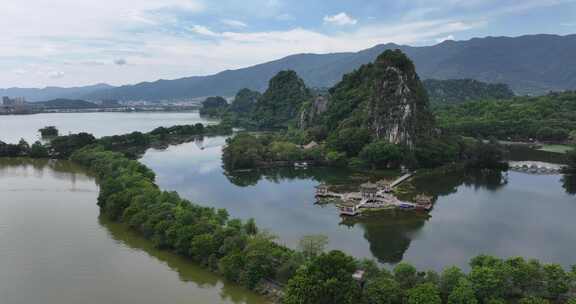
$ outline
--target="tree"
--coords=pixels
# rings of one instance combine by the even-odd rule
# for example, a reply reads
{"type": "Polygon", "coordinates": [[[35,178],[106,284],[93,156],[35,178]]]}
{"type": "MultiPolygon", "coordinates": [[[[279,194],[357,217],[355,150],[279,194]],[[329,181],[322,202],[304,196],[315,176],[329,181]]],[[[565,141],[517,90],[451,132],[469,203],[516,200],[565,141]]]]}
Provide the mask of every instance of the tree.
{"type": "Polygon", "coordinates": [[[27,142],[27,141],[22,138],[19,142],[18,144],[18,148],[20,151],[20,155],[23,156],[28,155],[30,152],[30,146],[27,142]]]}
{"type": "Polygon", "coordinates": [[[245,114],[250,113],[253,109],[256,103],[261,96],[260,92],[253,91],[246,88],[239,91],[236,96],[230,107],[230,109],[232,112],[245,114]]]}
{"type": "Polygon", "coordinates": [[[37,141],[31,146],[30,151],[30,157],[33,158],[45,158],[49,157],[49,152],[47,148],[39,141],[37,141]]]}
{"type": "Polygon", "coordinates": [[[398,282],[402,289],[407,290],[413,288],[418,282],[417,271],[415,267],[407,263],[402,262],[395,266],[393,273],[395,280],[398,282]]]}
{"type": "Polygon", "coordinates": [[[513,291],[521,295],[529,293],[532,294],[538,294],[542,292],[543,286],[542,282],[544,281],[542,267],[540,263],[534,259],[527,262],[521,257],[516,257],[514,258],[510,258],[505,261],[510,270],[510,278],[512,282],[513,291]]]}
{"type": "Polygon", "coordinates": [[[551,303],[547,300],[541,298],[535,297],[526,297],[528,298],[523,298],[517,303],[522,304],[549,304],[551,303]]]}
{"type": "Polygon", "coordinates": [[[223,163],[227,170],[233,170],[251,168],[255,167],[257,163],[263,159],[264,148],[261,142],[256,137],[246,133],[241,133],[234,137],[227,140],[227,144],[223,150],[223,163]]]}
{"type": "Polygon", "coordinates": [[[371,166],[375,169],[394,168],[399,166],[404,159],[405,154],[402,148],[397,145],[391,144],[386,141],[380,140],[371,143],[363,147],[359,155],[367,164],[371,166]]]}
{"type": "Polygon", "coordinates": [[[326,155],[326,160],[331,163],[337,166],[346,166],[347,163],[346,158],[346,154],[341,152],[333,151],[329,151],[326,155]]]}
{"type": "Polygon", "coordinates": [[[67,158],[75,151],[88,145],[95,143],[96,141],[95,137],[91,134],[85,133],[79,133],[66,136],[60,136],[51,141],[51,146],[54,151],[56,156],[62,158],[67,158]]]}
{"type": "Polygon", "coordinates": [[[471,282],[465,278],[460,278],[457,284],[450,294],[448,298],[448,304],[477,304],[478,302],[475,295],[475,291],[473,287],[471,282]]]}
{"type": "Polygon", "coordinates": [[[364,146],[370,142],[370,135],[367,129],[363,128],[345,128],[333,133],[328,137],[327,142],[328,146],[333,149],[347,154],[347,156],[352,157],[358,155],[364,146]]]}
{"type": "Polygon", "coordinates": [[[494,297],[498,298],[504,295],[505,290],[505,285],[503,279],[499,273],[493,268],[485,266],[481,266],[473,268],[469,275],[469,278],[473,285],[479,298],[484,301],[494,297]]]}
{"type": "Polygon", "coordinates": [[[574,149],[568,152],[567,151],[566,158],[567,160],[566,167],[564,170],[566,174],[576,174],[576,149],[574,149]]]}
{"type": "Polygon", "coordinates": [[[452,266],[445,269],[442,273],[440,279],[440,289],[442,294],[446,297],[451,294],[453,290],[459,283],[462,278],[465,278],[465,274],[461,270],[461,269],[455,266],[452,266]]]}
{"type": "Polygon", "coordinates": [[[408,291],[408,299],[407,304],[441,304],[442,302],[438,288],[434,285],[430,283],[425,283],[427,284],[422,284],[417,286],[413,288],[408,291]]]}
{"type": "Polygon", "coordinates": [[[306,235],[301,238],[299,242],[299,248],[302,253],[306,259],[310,259],[314,258],[323,252],[325,248],[328,243],[328,237],[324,235],[306,235]]]}
{"type": "Polygon", "coordinates": [[[548,264],[543,267],[544,273],[545,286],[548,293],[551,298],[556,299],[560,296],[568,292],[570,287],[570,278],[569,276],[560,265],[554,264],[548,264]]]}
{"type": "Polygon", "coordinates": [[[576,144],[576,130],[574,130],[570,132],[569,135],[569,140],[574,144],[576,144]]]}
{"type": "Polygon", "coordinates": [[[346,304],[356,303],[359,290],[359,286],[352,276],[356,269],[356,266],[353,258],[339,251],[330,251],[332,252],[322,254],[307,263],[297,271],[293,278],[289,280],[285,292],[283,303],[290,304],[331,304],[335,303],[346,304]]]}
{"type": "Polygon", "coordinates": [[[468,148],[466,152],[467,162],[466,164],[468,167],[482,169],[499,169],[506,168],[504,161],[505,151],[502,145],[498,143],[496,139],[492,138],[488,143],[486,143],[479,141],[474,145],[468,148]]]}
{"type": "Polygon", "coordinates": [[[246,223],[244,226],[244,228],[245,232],[249,235],[254,235],[258,234],[258,228],[254,219],[252,218],[250,218],[246,223]]]}
{"type": "Polygon", "coordinates": [[[364,296],[368,304],[396,304],[401,302],[403,291],[395,280],[388,276],[381,276],[374,280],[369,281],[366,287],[364,292],[364,296]]]}
{"type": "Polygon", "coordinates": [[[59,133],[58,129],[54,126],[48,126],[38,130],[43,138],[48,137],[55,137],[59,135],[59,133]]]}

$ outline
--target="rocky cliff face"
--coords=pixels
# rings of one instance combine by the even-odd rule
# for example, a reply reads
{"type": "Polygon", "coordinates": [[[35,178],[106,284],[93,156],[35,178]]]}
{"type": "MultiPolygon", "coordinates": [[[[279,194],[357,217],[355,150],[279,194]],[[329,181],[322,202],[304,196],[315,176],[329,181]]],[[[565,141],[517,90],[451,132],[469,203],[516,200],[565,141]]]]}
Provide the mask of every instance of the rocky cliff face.
{"type": "Polygon", "coordinates": [[[430,135],[434,125],[434,119],[429,107],[428,97],[410,59],[399,50],[392,51],[388,50],[381,54],[374,63],[363,66],[356,71],[345,76],[342,81],[331,90],[331,98],[326,112],[322,120],[326,124],[327,130],[335,130],[353,127],[369,128],[373,140],[385,140],[391,143],[403,145],[413,148],[420,137],[430,135]]]}
{"type": "Polygon", "coordinates": [[[311,127],[316,120],[324,113],[328,110],[328,104],[329,100],[327,96],[320,95],[316,97],[313,101],[305,104],[300,114],[299,125],[300,128],[305,129],[311,127]]]}

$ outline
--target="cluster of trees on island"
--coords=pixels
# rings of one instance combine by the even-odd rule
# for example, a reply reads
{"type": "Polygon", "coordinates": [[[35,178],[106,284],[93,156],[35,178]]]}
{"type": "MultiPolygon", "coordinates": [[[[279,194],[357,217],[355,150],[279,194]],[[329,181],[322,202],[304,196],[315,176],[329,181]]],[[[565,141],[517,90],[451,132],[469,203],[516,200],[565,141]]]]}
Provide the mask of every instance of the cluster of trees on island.
{"type": "Polygon", "coordinates": [[[344,76],[343,80],[327,92],[320,94],[312,92],[293,71],[284,71],[272,78],[268,90],[262,95],[245,89],[238,93],[231,105],[219,101],[217,109],[211,108],[212,113],[217,113],[226,123],[254,130],[269,130],[274,132],[258,136],[243,134],[229,140],[223,155],[224,165],[230,170],[285,164],[297,161],[306,161],[327,165],[377,169],[405,167],[434,167],[456,162],[465,162],[468,167],[503,168],[504,150],[494,141],[488,142],[466,138],[455,132],[437,127],[423,85],[419,80],[412,62],[399,51],[386,51],[374,63],[362,66],[359,70],[344,76]]]}

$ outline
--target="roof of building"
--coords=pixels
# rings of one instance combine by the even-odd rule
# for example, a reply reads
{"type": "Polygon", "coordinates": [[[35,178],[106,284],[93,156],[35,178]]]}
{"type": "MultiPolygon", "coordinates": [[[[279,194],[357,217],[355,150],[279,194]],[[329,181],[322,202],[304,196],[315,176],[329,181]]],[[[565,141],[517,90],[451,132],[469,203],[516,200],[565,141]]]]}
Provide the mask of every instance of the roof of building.
{"type": "Polygon", "coordinates": [[[303,148],[306,150],[314,148],[320,145],[314,141],[311,141],[311,142],[304,146],[303,148]]]}
{"type": "Polygon", "coordinates": [[[369,183],[365,183],[361,185],[361,188],[368,189],[377,189],[378,187],[378,185],[373,183],[367,182],[369,183]]]}

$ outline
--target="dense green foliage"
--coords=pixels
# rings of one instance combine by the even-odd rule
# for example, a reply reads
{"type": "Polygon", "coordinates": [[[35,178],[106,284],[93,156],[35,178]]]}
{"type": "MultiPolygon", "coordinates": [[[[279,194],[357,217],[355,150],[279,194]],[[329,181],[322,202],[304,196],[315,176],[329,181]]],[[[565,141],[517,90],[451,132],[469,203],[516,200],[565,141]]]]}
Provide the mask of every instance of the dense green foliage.
{"type": "Polygon", "coordinates": [[[284,303],[289,304],[328,304],[337,303],[348,304],[356,303],[360,292],[359,286],[354,280],[352,276],[355,271],[357,266],[355,260],[351,257],[339,251],[332,251],[329,253],[320,255],[299,269],[294,276],[290,280],[286,288],[286,295],[284,299],[284,303]]]}
{"type": "Polygon", "coordinates": [[[565,173],[573,175],[576,175],[576,149],[568,152],[567,152],[566,156],[567,162],[565,170],[565,173]]]}
{"type": "MultiPolygon", "coordinates": [[[[449,268],[439,275],[432,271],[420,272],[414,267],[405,263],[398,264],[392,273],[376,266],[374,262],[355,259],[339,251],[322,253],[327,240],[320,236],[308,236],[302,239],[299,252],[277,244],[269,233],[260,231],[253,220],[245,222],[230,218],[226,210],[203,207],[181,198],[177,193],[163,191],[154,183],[155,175],[150,169],[122,153],[132,145],[151,145],[156,138],[178,134],[196,134],[207,131],[212,127],[181,126],[170,128],[160,128],[145,134],[137,132],[93,141],[91,135],[73,135],[60,140],[64,145],[61,151],[72,152],[70,159],[87,167],[97,178],[100,188],[98,203],[103,214],[113,220],[125,223],[160,247],[177,253],[193,260],[222,275],[251,289],[259,289],[270,281],[285,286],[284,303],[477,303],[498,303],[508,303],[520,299],[526,303],[541,303],[540,298],[555,302],[574,290],[576,277],[576,266],[569,273],[556,264],[544,265],[534,260],[526,261],[521,258],[500,259],[489,256],[479,256],[470,261],[471,270],[467,275],[455,267],[449,268]],[[364,278],[359,282],[351,276],[358,270],[364,270],[364,278]],[[109,151],[110,147],[123,152],[109,151]],[[76,149],[88,141],[92,143],[76,149]]],[[[254,137],[246,134],[237,136],[255,146],[267,147],[272,154],[275,136],[254,137]]],[[[22,150],[33,150],[22,140],[17,146],[22,150]]],[[[226,128],[214,125],[212,132],[226,128]]]]}
{"type": "Polygon", "coordinates": [[[423,81],[423,84],[427,92],[432,105],[443,105],[458,104],[476,100],[499,99],[509,99],[515,96],[513,92],[506,84],[495,84],[487,83],[471,79],[462,79],[442,80],[428,79],[423,81]]]}
{"type": "Polygon", "coordinates": [[[271,237],[264,233],[259,233],[252,220],[246,223],[236,219],[230,219],[227,212],[199,206],[181,198],[177,193],[160,191],[154,182],[154,172],[136,161],[127,159],[123,154],[108,151],[97,146],[76,151],[70,159],[87,167],[98,176],[100,187],[98,203],[103,213],[114,220],[126,223],[152,241],[157,246],[170,249],[184,256],[191,258],[215,271],[219,271],[229,279],[239,282],[252,289],[263,279],[278,279],[281,267],[290,262],[294,252],[273,242],[271,237]]]}
{"type": "Polygon", "coordinates": [[[53,155],[58,158],[68,158],[73,152],[86,146],[95,143],[96,141],[95,137],[91,134],[85,133],[78,133],[65,136],[60,136],[53,139],[50,143],[51,150],[53,155]]]}
{"type": "Polygon", "coordinates": [[[39,131],[42,137],[54,137],[59,135],[59,133],[58,129],[54,126],[49,126],[39,129],[39,131]]]}
{"type": "Polygon", "coordinates": [[[378,303],[401,304],[407,303],[422,304],[435,303],[464,304],[487,303],[514,303],[518,300],[522,303],[549,303],[544,301],[550,301],[556,303],[576,287],[576,273],[574,269],[569,273],[557,265],[551,264],[543,265],[535,260],[527,261],[520,257],[504,260],[489,256],[478,256],[470,261],[471,270],[467,275],[456,267],[448,267],[440,276],[433,271],[419,272],[411,265],[404,263],[397,264],[392,273],[364,262],[351,260],[340,252],[332,252],[311,260],[303,266],[289,282],[286,291],[287,303],[361,303],[374,304],[378,303]],[[351,275],[356,268],[365,270],[365,279],[363,291],[359,293],[360,283],[352,280],[351,275]]]}
{"type": "Polygon", "coordinates": [[[331,136],[326,143],[306,148],[300,143],[309,143],[313,137],[309,132],[305,132],[293,130],[283,133],[264,134],[257,136],[246,133],[241,133],[234,137],[227,140],[227,144],[224,148],[222,159],[227,170],[250,169],[259,167],[282,166],[290,166],[297,161],[306,161],[313,164],[349,167],[361,169],[377,169],[398,168],[402,165],[412,168],[423,167],[436,167],[448,163],[457,161],[465,163],[467,167],[476,168],[505,169],[506,152],[503,146],[495,142],[485,142],[453,137],[432,138],[423,142],[415,151],[411,151],[406,147],[391,144],[380,140],[367,144],[368,135],[360,129],[344,129],[336,134],[341,136],[331,136]]]}
{"type": "Polygon", "coordinates": [[[260,92],[250,90],[246,88],[239,91],[236,95],[234,100],[230,106],[230,111],[236,113],[243,114],[247,114],[252,112],[257,102],[261,96],[260,92]]]}
{"type": "Polygon", "coordinates": [[[200,112],[200,115],[213,116],[220,116],[227,110],[228,106],[228,102],[222,97],[218,96],[216,97],[209,97],[202,102],[202,107],[199,112],[200,112]]]}
{"type": "Polygon", "coordinates": [[[248,133],[241,133],[236,136],[228,139],[227,144],[224,148],[222,157],[225,167],[229,170],[246,169],[269,165],[273,163],[277,165],[291,165],[296,161],[322,162],[327,161],[323,146],[318,146],[307,149],[293,143],[293,139],[285,134],[266,134],[259,136],[255,136],[248,133]]]}
{"type": "Polygon", "coordinates": [[[301,108],[302,104],[312,98],[311,92],[294,71],[281,71],[270,80],[268,88],[257,102],[251,118],[256,127],[260,129],[270,129],[285,128],[295,123],[295,120],[301,108]]]}
{"type": "Polygon", "coordinates": [[[553,142],[562,142],[568,140],[570,135],[576,128],[576,92],[566,92],[562,93],[552,93],[548,95],[539,97],[518,97],[507,100],[489,100],[473,102],[451,106],[441,107],[436,110],[437,120],[442,127],[466,136],[487,138],[493,136],[505,140],[517,140],[524,141],[534,139],[553,142]]]}
{"type": "Polygon", "coordinates": [[[373,168],[397,168],[405,159],[405,151],[400,146],[391,144],[385,141],[376,141],[364,146],[359,155],[365,162],[373,168]]]}

